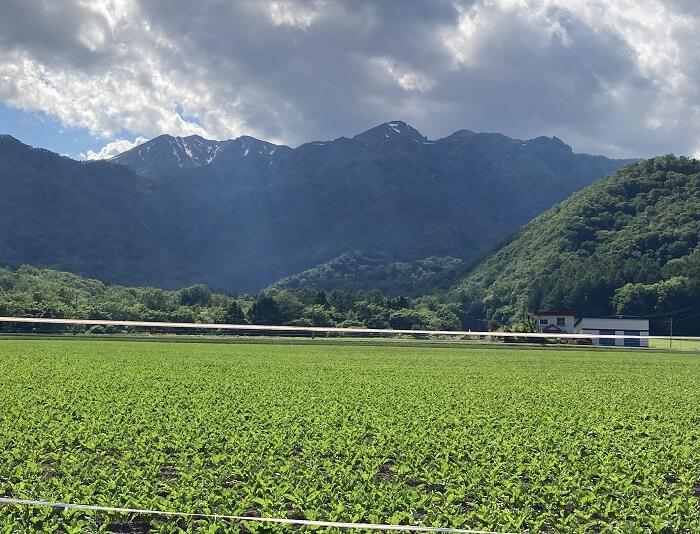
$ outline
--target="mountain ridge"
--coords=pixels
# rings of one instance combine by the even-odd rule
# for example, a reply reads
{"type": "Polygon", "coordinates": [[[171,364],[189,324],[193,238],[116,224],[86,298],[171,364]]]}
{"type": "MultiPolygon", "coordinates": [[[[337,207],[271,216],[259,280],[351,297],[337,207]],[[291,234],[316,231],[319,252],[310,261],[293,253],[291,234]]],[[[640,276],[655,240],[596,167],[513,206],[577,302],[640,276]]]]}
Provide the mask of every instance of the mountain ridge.
{"type": "Polygon", "coordinates": [[[107,161],[128,167],[138,174],[151,176],[184,170],[190,170],[211,164],[214,160],[225,155],[227,151],[237,151],[239,147],[244,156],[248,155],[250,151],[261,153],[273,153],[278,149],[289,148],[282,145],[277,145],[248,136],[241,136],[235,139],[219,140],[206,139],[198,135],[184,136],[174,136],[167,134],[162,134],[156,137],[108,159],[107,161]]]}
{"type": "Polygon", "coordinates": [[[162,136],[117,156],[118,161],[79,162],[36,150],[28,151],[6,142],[0,152],[0,180],[6,208],[0,222],[11,228],[13,220],[31,221],[21,231],[21,243],[8,231],[0,235],[0,264],[19,265],[23,263],[61,268],[123,284],[152,284],[170,288],[200,282],[222,291],[253,291],[357,249],[386,255],[391,263],[450,257],[471,262],[547,208],[628,162],[538,146],[534,147],[499,134],[477,134],[462,129],[445,138],[429,140],[401,121],[392,121],[359,133],[360,139],[341,137],[331,141],[306,143],[294,149],[245,136],[222,142],[195,138],[180,140],[162,136]],[[20,178],[32,178],[34,191],[54,191],[55,202],[31,194],[32,188],[20,178]],[[183,163],[183,153],[192,164],[183,163]]]}
{"type": "MultiPolygon", "coordinates": [[[[467,141],[475,138],[495,136],[513,143],[537,148],[546,145],[550,148],[555,147],[577,156],[605,157],[586,153],[575,153],[571,147],[555,136],[540,136],[523,140],[492,132],[476,132],[465,129],[458,130],[444,137],[429,139],[404,121],[396,120],[383,123],[350,137],[341,137],[331,140],[305,142],[295,148],[266,141],[247,135],[222,140],[206,139],[199,135],[179,136],[164,133],[106,160],[129,167],[139,174],[150,175],[210,165],[230,146],[247,144],[271,154],[278,150],[285,152],[308,146],[325,146],[345,140],[357,141],[368,144],[375,144],[399,138],[409,139],[420,144],[433,144],[446,141],[467,141]],[[153,152],[163,157],[163,150],[170,150],[175,160],[170,162],[154,171],[150,168],[148,156],[153,152]],[[139,163],[139,157],[144,161],[139,163]]],[[[638,161],[637,157],[621,160],[628,162],[638,161]]]]}

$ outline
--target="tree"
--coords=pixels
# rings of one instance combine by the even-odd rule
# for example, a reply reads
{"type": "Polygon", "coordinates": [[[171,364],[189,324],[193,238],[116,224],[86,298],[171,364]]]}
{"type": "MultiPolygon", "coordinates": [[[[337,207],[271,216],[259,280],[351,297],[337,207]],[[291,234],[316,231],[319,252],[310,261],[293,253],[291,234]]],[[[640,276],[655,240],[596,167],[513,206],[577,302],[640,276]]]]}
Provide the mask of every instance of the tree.
{"type": "Polygon", "coordinates": [[[450,307],[446,305],[439,305],[432,313],[428,325],[429,329],[440,330],[450,330],[455,331],[461,329],[461,323],[458,317],[450,307]]]}
{"type": "Polygon", "coordinates": [[[462,329],[469,330],[482,330],[484,325],[484,321],[486,314],[485,300],[487,296],[485,290],[481,285],[471,282],[465,282],[461,287],[449,295],[449,299],[454,305],[453,313],[457,316],[461,324],[462,329]]]}
{"type": "Polygon", "coordinates": [[[657,300],[657,294],[653,287],[638,283],[628,283],[617,290],[612,300],[612,304],[617,314],[624,315],[645,315],[653,313],[657,300]]]}
{"type": "Polygon", "coordinates": [[[396,310],[407,308],[411,305],[409,301],[405,296],[398,296],[396,297],[390,297],[387,303],[390,308],[396,310]]]}
{"type": "Polygon", "coordinates": [[[289,290],[281,290],[272,297],[277,305],[279,312],[278,324],[287,324],[300,318],[304,315],[304,305],[296,292],[293,292],[289,290]]]}
{"type": "Polygon", "coordinates": [[[366,327],[366,324],[361,321],[357,316],[357,314],[351,309],[347,314],[345,320],[339,323],[337,326],[343,328],[361,328],[366,327]]]}
{"type": "Polygon", "coordinates": [[[268,295],[264,294],[260,294],[254,301],[248,312],[248,319],[251,324],[272,325],[277,325],[281,324],[282,320],[280,309],[275,299],[268,295]]]}
{"type": "Polygon", "coordinates": [[[371,291],[367,294],[367,302],[373,305],[382,306],[382,307],[386,305],[386,301],[384,297],[380,291],[375,289],[371,291]]]}
{"type": "Polygon", "coordinates": [[[315,304],[320,305],[325,307],[328,306],[328,301],[327,296],[325,291],[321,290],[320,290],[314,295],[313,304],[315,304]]]}
{"type": "Polygon", "coordinates": [[[368,303],[367,301],[361,301],[356,303],[353,309],[359,321],[360,321],[370,328],[388,328],[388,310],[380,305],[368,303]]]}
{"type": "Polygon", "coordinates": [[[225,317],[225,322],[231,324],[241,324],[245,323],[245,316],[242,309],[240,305],[237,300],[232,300],[226,308],[225,317]]]}
{"type": "Polygon", "coordinates": [[[408,308],[400,309],[392,312],[389,318],[389,324],[393,329],[404,330],[418,330],[427,329],[426,314],[419,310],[408,308]]]}
{"type": "Polygon", "coordinates": [[[342,312],[346,312],[351,309],[354,304],[355,300],[353,296],[349,293],[335,289],[328,294],[328,303],[339,311],[342,312]]]}
{"type": "Polygon", "coordinates": [[[330,312],[323,306],[319,304],[315,304],[305,309],[305,317],[308,318],[312,326],[334,326],[333,318],[330,312]]]}
{"type": "Polygon", "coordinates": [[[698,282],[692,281],[685,277],[678,276],[651,284],[627,284],[617,290],[612,300],[613,305],[619,314],[649,315],[656,314],[667,314],[672,315],[687,308],[693,308],[700,294],[698,282]]]}
{"type": "Polygon", "coordinates": [[[210,304],[212,296],[211,292],[207,286],[202,284],[198,284],[181,290],[180,289],[179,298],[180,303],[186,306],[207,306],[210,304]]]}
{"type": "Polygon", "coordinates": [[[517,305],[517,310],[513,319],[512,326],[513,331],[518,332],[536,332],[536,324],[534,316],[529,310],[525,301],[521,300],[517,305]]]}
{"type": "Polygon", "coordinates": [[[171,302],[166,291],[155,288],[145,288],[139,297],[142,304],[151,309],[164,311],[171,307],[171,302]]]}

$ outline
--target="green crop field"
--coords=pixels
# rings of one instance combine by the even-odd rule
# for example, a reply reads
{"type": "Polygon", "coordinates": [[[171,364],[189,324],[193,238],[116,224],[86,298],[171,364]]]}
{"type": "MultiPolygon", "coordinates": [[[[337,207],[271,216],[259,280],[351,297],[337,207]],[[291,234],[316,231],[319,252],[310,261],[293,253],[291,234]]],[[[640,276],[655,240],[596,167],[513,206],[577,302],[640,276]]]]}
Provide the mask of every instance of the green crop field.
{"type": "MultiPolygon", "coordinates": [[[[697,354],[549,349],[390,347],[313,345],[156,343],[50,340],[0,340],[0,496],[163,510],[350,521],[405,523],[507,531],[556,532],[700,532],[700,358],[697,354]]],[[[292,528],[141,516],[0,506],[0,532],[183,531],[288,531],[292,528]]]]}
{"type": "Polygon", "coordinates": [[[668,349],[669,347],[674,350],[695,351],[700,351],[700,341],[696,340],[688,340],[680,339],[682,340],[675,339],[670,341],[665,339],[653,339],[649,341],[652,348],[657,348],[668,349]]]}

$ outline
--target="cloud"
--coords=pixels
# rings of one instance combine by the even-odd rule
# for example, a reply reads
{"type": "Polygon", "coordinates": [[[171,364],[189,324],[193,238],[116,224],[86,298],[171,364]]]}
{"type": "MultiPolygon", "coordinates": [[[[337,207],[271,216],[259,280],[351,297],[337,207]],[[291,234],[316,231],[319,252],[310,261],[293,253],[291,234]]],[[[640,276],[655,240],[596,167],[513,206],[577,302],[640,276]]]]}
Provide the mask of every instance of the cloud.
{"type": "Polygon", "coordinates": [[[146,142],[149,139],[142,137],[138,137],[134,140],[122,139],[118,139],[107,144],[97,152],[90,150],[80,154],[80,158],[87,160],[95,160],[108,159],[114,157],[119,154],[146,142]]]}
{"type": "Polygon", "coordinates": [[[283,25],[287,25],[294,28],[307,29],[320,15],[325,3],[321,1],[314,2],[310,5],[301,4],[297,2],[287,0],[285,1],[271,1],[268,6],[268,15],[272,23],[277,26],[283,25]]]}
{"type": "Polygon", "coordinates": [[[424,92],[430,89],[432,82],[419,72],[413,71],[401,66],[391,59],[386,57],[376,58],[375,61],[378,66],[385,73],[401,88],[408,91],[415,91],[424,92]]]}
{"type": "Polygon", "coordinates": [[[698,4],[689,0],[437,0],[398,1],[342,0],[209,1],[169,0],[68,0],[60,3],[5,0],[0,21],[0,101],[20,109],[47,112],[69,127],[82,127],[106,141],[138,136],[153,137],[162,133],[227,138],[245,134],[290,144],[351,134],[388,119],[404,119],[432,138],[463,128],[501,132],[518,137],[558,135],[578,150],[622,156],[700,152],[700,64],[695,60],[700,37],[694,30],[700,17],[698,4]]]}

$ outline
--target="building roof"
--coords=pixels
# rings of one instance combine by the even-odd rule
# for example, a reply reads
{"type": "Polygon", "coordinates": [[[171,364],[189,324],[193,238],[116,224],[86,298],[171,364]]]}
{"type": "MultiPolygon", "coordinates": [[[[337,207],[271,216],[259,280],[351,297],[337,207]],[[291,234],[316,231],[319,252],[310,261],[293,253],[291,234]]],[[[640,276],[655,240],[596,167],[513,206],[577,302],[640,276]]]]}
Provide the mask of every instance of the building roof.
{"type": "Polygon", "coordinates": [[[582,317],[576,323],[576,328],[581,329],[608,329],[631,330],[649,331],[649,319],[631,318],[600,318],[582,317]]]}
{"type": "Polygon", "coordinates": [[[553,324],[549,324],[548,326],[543,329],[543,332],[550,333],[550,332],[559,333],[563,333],[562,329],[553,324]]]}
{"type": "Polygon", "coordinates": [[[542,316],[570,316],[574,317],[575,316],[575,312],[571,311],[555,311],[539,310],[535,312],[535,315],[542,316]]]}

